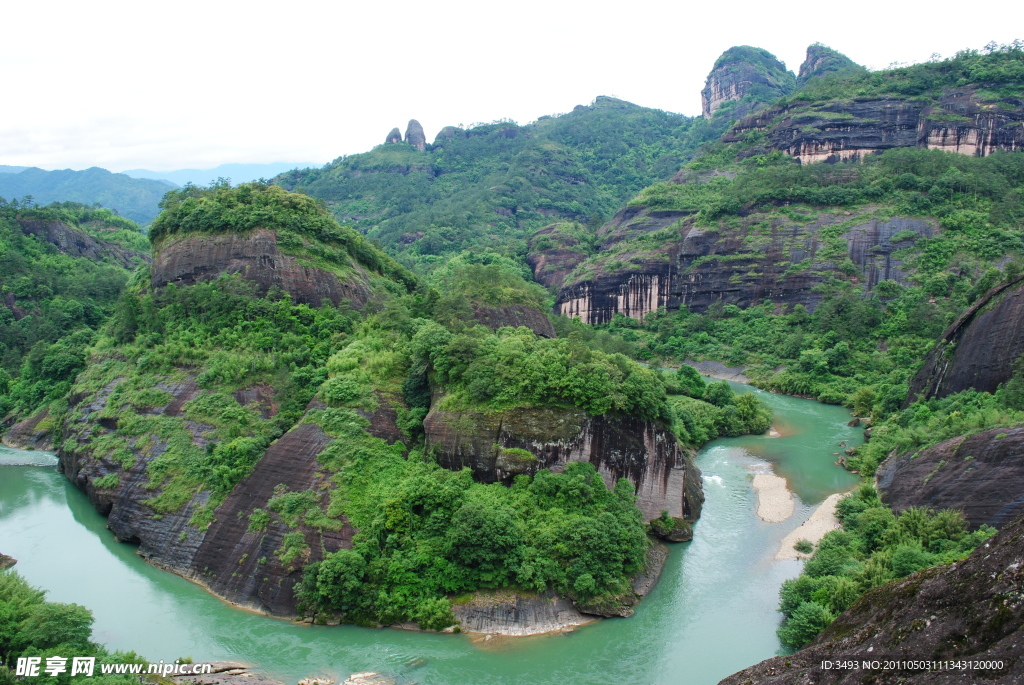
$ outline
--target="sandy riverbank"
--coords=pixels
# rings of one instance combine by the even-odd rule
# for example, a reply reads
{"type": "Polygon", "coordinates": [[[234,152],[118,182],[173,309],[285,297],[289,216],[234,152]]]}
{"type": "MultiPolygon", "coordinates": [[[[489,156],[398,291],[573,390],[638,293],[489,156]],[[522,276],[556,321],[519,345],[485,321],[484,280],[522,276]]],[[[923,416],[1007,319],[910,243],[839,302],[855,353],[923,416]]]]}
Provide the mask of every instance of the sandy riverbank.
{"type": "Polygon", "coordinates": [[[795,506],[792,494],[789,490],[785,479],[776,475],[759,473],[754,476],[753,486],[757,494],[757,516],[765,521],[775,523],[785,521],[793,514],[795,506]]]}
{"type": "Polygon", "coordinates": [[[749,383],[751,379],[743,374],[746,368],[741,366],[733,367],[729,367],[720,362],[714,361],[700,361],[684,360],[685,363],[697,369],[700,374],[709,377],[721,380],[725,380],[743,383],[749,383]]]}
{"type": "Polygon", "coordinates": [[[794,549],[794,544],[801,540],[807,540],[815,544],[827,533],[840,527],[840,523],[835,515],[836,504],[846,493],[838,493],[829,496],[815,510],[807,521],[784,537],[780,544],[780,548],[775,557],[776,560],[807,558],[811,555],[801,553],[794,549]]]}

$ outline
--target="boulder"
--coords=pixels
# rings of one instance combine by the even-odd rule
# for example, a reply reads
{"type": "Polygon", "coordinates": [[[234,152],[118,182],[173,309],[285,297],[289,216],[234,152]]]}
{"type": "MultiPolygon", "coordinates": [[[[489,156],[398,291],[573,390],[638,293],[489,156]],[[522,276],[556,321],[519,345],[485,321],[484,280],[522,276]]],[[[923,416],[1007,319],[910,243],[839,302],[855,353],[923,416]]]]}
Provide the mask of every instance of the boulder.
{"type": "Polygon", "coordinates": [[[972,529],[984,524],[1000,528],[1024,513],[1024,427],[991,429],[971,436],[959,436],[919,451],[893,455],[881,464],[876,475],[879,492],[884,502],[898,512],[911,507],[961,510],[972,529]]]}
{"type": "Polygon", "coordinates": [[[385,139],[385,143],[402,143],[402,136],[400,131],[398,127],[394,127],[390,132],[385,139]]]}

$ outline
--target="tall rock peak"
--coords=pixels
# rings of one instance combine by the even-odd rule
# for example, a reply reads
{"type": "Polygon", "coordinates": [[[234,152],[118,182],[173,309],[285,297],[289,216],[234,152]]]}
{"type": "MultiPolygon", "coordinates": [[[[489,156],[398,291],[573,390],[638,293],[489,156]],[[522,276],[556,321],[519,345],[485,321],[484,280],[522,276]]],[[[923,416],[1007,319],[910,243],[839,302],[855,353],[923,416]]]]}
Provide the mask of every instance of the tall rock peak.
{"type": "Polygon", "coordinates": [[[391,131],[386,138],[385,143],[402,143],[402,136],[399,128],[395,126],[391,131]]]}
{"type": "Polygon", "coordinates": [[[405,135],[405,142],[415,147],[420,151],[425,151],[426,147],[426,138],[421,124],[416,119],[411,119],[408,124],[405,135]]]}
{"type": "Polygon", "coordinates": [[[725,103],[739,101],[732,110],[732,116],[740,117],[793,91],[795,87],[796,77],[771,53],[763,49],[750,46],[736,46],[727,50],[717,59],[701,93],[703,116],[710,119],[725,103]]]}
{"type": "Polygon", "coordinates": [[[798,88],[804,86],[810,79],[823,76],[832,73],[849,70],[864,70],[864,67],[857,64],[841,53],[819,43],[814,43],[807,48],[806,58],[800,68],[796,84],[798,88]]]}

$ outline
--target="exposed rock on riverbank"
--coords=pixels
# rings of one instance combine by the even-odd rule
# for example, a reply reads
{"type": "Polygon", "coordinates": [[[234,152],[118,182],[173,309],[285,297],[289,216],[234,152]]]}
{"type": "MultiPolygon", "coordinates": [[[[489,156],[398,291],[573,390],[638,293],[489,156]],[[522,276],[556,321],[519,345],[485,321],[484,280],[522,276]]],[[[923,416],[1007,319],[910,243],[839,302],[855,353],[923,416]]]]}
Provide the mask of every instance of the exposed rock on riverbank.
{"type": "Polygon", "coordinates": [[[44,409],[34,415],[13,424],[0,438],[0,442],[5,446],[17,449],[32,450],[53,450],[53,422],[47,420],[49,413],[49,409],[44,409]]]}
{"type": "Polygon", "coordinates": [[[890,456],[879,468],[877,474],[878,489],[884,502],[898,512],[911,507],[929,507],[935,509],[960,509],[973,530],[983,524],[1000,528],[1024,512],[1022,489],[1024,485],[1024,461],[1019,457],[1024,451],[1024,427],[991,429],[968,437],[958,436],[919,451],[890,456]]]}
{"type": "Polygon", "coordinates": [[[17,563],[17,560],[12,557],[2,554],[0,554],[0,571],[13,566],[17,563]]]}

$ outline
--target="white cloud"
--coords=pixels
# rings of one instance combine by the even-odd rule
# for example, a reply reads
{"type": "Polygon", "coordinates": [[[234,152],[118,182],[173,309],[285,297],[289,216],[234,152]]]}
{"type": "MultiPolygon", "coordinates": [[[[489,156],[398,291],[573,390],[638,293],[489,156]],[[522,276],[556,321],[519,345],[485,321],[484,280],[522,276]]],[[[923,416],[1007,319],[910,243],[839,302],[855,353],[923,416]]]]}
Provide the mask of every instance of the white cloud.
{"type": "Polygon", "coordinates": [[[751,44],[771,50],[796,71],[808,44],[821,41],[872,67],[927,59],[934,51],[948,56],[960,48],[1010,41],[1023,12],[1007,2],[1000,23],[955,21],[945,11],[922,12],[911,4],[866,0],[854,6],[802,1],[786,3],[643,2],[607,4],[531,0],[503,5],[456,0],[390,3],[308,2],[285,7],[282,3],[197,1],[162,3],[56,0],[5,7],[5,25],[19,27],[0,42],[0,66],[7,77],[9,99],[0,118],[0,164],[35,165],[50,168],[104,166],[111,169],[204,167],[224,163],[309,159],[320,162],[373,147],[393,127],[418,117],[430,138],[444,125],[511,118],[524,123],[544,114],[564,112],[601,94],[611,94],[644,105],[690,114],[699,114],[699,91],[716,56],[734,44],[751,44]]]}

